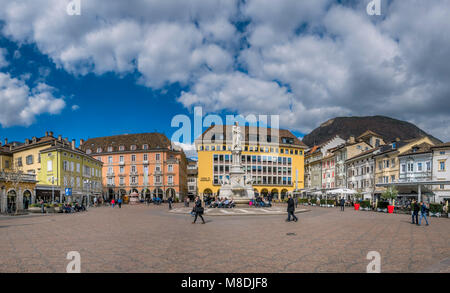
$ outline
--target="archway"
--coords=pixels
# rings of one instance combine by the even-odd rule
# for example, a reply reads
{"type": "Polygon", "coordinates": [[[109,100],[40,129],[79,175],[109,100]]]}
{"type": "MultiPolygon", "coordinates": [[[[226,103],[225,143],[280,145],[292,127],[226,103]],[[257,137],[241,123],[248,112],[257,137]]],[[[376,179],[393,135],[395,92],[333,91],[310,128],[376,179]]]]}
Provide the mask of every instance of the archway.
{"type": "Polygon", "coordinates": [[[282,189],[281,194],[281,198],[282,200],[286,198],[288,194],[288,190],[286,189],[282,189]]]}
{"type": "Polygon", "coordinates": [[[119,197],[123,199],[127,194],[126,190],[122,189],[120,189],[119,192],[119,197]]]}
{"type": "Polygon", "coordinates": [[[164,193],[163,193],[162,189],[158,188],[156,188],[153,192],[153,196],[156,197],[160,198],[162,201],[163,197],[164,193]]]}
{"type": "Polygon", "coordinates": [[[267,189],[265,189],[265,188],[261,190],[261,197],[262,195],[265,199],[266,198],[268,197],[268,193],[269,193],[267,189]]]}
{"type": "Polygon", "coordinates": [[[206,203],[208,203],[212,201],[213,199],[213,193],[211,189],[208,188],[203,191],[203,201],[206,203]]]}
{"type": "Polygon", "coordinates": [[[148,189],[144,189],[142,192],[142,197],[146,200],[150,200],[151,198],[151,191],[148,189]]]}
{"type": "Polygon", "coordinates": [[[275,188],[271,190],[271,194],[273,198],[279,199],[278,189],[275,188]]]}
{"type": "Polygon", "coordinates": [[[166,198],[169,198],[171,195],[173,201],[174,200],[175,200],[176,195],[176,191],[172,188],[168,188],[166,191],[166,198]]]}
{"type": "Polygon", "coordinates": [[[9,190],[7,194],[7,212],[10,213],[15,212],[16,210],[16,201],[17,195],[15,190],[9,190]]]}
{"type": "Polygon", "coordinates": [[[29,190],[25,190],[23,194],[23,207],[24,209],[28,209],[28,207],[31,203],[32,195],[30,191],[29,190]]]}
{"type": "Polygon", "coordinates": [[[108,199],[111,200],[113,199],[115,194],[113,189],[111,188],[109,188],[108,191],[108,199]]]}

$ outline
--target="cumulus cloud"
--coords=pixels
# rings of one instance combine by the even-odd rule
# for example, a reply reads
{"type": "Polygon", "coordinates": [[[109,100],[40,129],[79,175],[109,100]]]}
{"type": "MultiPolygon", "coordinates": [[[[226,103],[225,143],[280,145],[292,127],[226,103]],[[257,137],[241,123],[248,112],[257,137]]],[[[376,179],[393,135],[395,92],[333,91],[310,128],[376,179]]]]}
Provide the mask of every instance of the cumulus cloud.
{"type": "Polygon", "coordinates": [[[78,105],[72,105],[71,109],[73,110],[71,111],[76,111],[80,109],[80,106],[78,105]]]}
{"type": "Polygon", "coordinates": [[[186,157],[191,158],[197,158],[198,156],[195,146],[195,144],[189,144],[178,142],[173,142],[175,145],[183,149],[184,153],[185,153],[186,157]]]}
{"type": "Polygon", "coordinates": [[[7,51],[5,48],[0,48],[0,68],[8,66],[9,62],[6,60],[6,56],[8,52],[7,51]]]}
{"type": "Polygon", "coordinates": [[[0,72],[0,106],[0,124],[4,127],[8,127],[16,125],[29,126],[35,121],[36,116],[46,113],[51,114],[59,114],[61,110],[65,107],[65,103],[63,99],[54,97],[53,94],[54,89],[48,85],[43,83],[39,83],[35,87],[30,89],[25,83],[24,81],[11,77],[9,74],[0,72]]]}
{"type": "Polygon", "coordinates": [[[187,107],[202,105],[210,111],[228,110],[240,113],[279,114],[281,126],[303,132],[308,132],[330,118],[344,115],[386,115],[416,123],[432,134],[445,140],[450,140],[448,125],[450,113],[450,63],[445,61],[450,57],[450,2],[445,0],[405,0],[382,1],[382,17],[367,16],[365,6],[369,1],[344,1],[322,0],[309,1],[287,0],[250,0],[244,1],[214,0],[134,1],[132,5],[122,0],[110,0],[106,6],[101,0],[82,1],[82,16],[69,16],[65,13],[68,1],[52,0],[30,0],[21,2],[0,0],[0,19],[3,23],[1,34],[18,43],[33,43],[59,67],[75,75],[116,73],[120,76],[138,73],[138,82],[149,87],[163,89],[167,84],[179,83],[187,87],[177,100],[187,107]],[[235,26],[240,22],[247,25],[235,26]]]}

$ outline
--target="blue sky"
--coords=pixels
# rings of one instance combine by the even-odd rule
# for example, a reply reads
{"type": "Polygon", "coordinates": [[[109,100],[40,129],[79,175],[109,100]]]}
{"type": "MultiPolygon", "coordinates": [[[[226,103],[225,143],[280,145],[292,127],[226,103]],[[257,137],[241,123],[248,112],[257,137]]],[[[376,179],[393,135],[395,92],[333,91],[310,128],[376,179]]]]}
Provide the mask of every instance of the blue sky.
{"type": "Polygon", "coordinates": [[[76,139],[127,133],[160,131],[170,138],[175,129],[170,126],[171,118],[178,114],[192,115],[194,107],[202,106],[204,114],[280,115],[280,128],[288,129],[298,136],[308,133],[326,120],[339,116],[358,116],[383,115],[411,122],[444,141],[450,140],[450,63],[441,61],[450,59],[450,40],[447,34],[450,29],[450,1],[381,0],[381,16],[368,15],[365,8],[370,1],[299,0],[180,0],[164,1],[137,0],[131,4],[125,1],[81,0],[81,15],[67,15],[67,5],[71,0],[28,0],[18,1],[0,0],[0,128],[0,139],[19,140],[43,135],[47,131],[76,139]]]}

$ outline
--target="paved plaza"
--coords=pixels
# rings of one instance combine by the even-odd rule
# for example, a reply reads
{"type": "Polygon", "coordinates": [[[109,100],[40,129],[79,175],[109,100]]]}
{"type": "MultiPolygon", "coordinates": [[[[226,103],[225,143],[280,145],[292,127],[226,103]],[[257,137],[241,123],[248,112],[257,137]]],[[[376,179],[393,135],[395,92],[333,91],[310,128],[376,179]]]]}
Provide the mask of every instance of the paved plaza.
{"type": "MultiPolygon", "coordinates": [[[[35,215],[16,217],[0,216],[0,272],[64,272],[69,261],[65,258],[69,251],[78,251],[81,255],[81,272],[92,272],[249,272],[365,272],[369,262],[366,258],[368,251],[378,251],[381,255],[381,272],[450,272],[450,218],[432,218],[429,226],[418,226],[410,224],[410,217],[405,215],[355,211],[350,209],[340,213],[339,208],[307,207],[310,211],[298,214],[299,223],[285,223],[286,215],[248,216],[206,216],[207,224],[191,224],[192,217],[185,214],[169,213],[166,206],[125,206],[121,209],[108,207],[94,208],[85,213],[69,214],[35,215]]],[[[179,203],[176,208],[183,207],[179,203]]]]}

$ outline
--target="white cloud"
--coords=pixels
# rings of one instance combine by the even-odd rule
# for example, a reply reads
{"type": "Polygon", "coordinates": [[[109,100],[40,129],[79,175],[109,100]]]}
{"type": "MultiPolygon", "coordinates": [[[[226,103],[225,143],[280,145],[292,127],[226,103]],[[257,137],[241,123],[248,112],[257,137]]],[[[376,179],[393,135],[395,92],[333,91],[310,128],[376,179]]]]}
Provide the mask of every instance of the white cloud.
{"type": "Polygon", "coordinates": [[[0,0],[0,21],[5,22],[1,34],[18,43],[34,43],[41,52],[49,56],[58,66],[75,75],[94,73],[114,72],[121,76],[131,73],[140,73],[139,82],[153,88],[164,88],[167,84],[180,83],[189,88],[177,99],[186,106],[202,105],[210,111],[228,110],[243,113],[258,113],[279,114],[282,127],[308,132],[331,117],[345,115],[387,115],[417,123],[427,131],[445,140],[450,140],[449,130],[441,125],[450,115],[450,63],[445,61],[450,58],[450,2],[445,0],[405,0],[383,1],[383,18],[367,16],[364,3],[355,1],[342,1],[344,5],[331,0],[302,1],[294,0],[248,0],[237,5],[238,0],[212,0],[136,1],[131,5],[123,0],[110,0],[106,6],[101,0],[82,1],[82,16],[69,16],[65,13],[68,1],[52,0],[31,0],[19,2],[0,0]],[[249,23],[241,34],[234,25],[235,20],[249,23]],[[235,68],[245,69],[245,74],[235,68]],[[245,38],[245,44],[238,43],[245,38]]]}
{"type": "Polygon", "coordinates": [[[80,109],[80,106],[78,105],[72,105],[71,109],[73,110],[71,111],[76,111],[80,109]]]}
{"type": "Polygon", "coordinates": [[[182,148],[185,153],[186,157],[191,158],[197,158],[198,156],[195,146],[195,144],[189,144],[178,142],[173,142],[175,145],[181,148],[182,148]]]}
{"type": "Polygon", "coordinates": [[[4,127],[8,127],[16,125],[29,126],[35,121],[36,116],[46,113],[51,114],[59,114],[61,110],[65,107],[65,103],[63,99],[54,97],[53,94],[54,88],[42,83],[31,89],[21,80],[12,77],[8,74],[0,72],[0,103],[3,107],[0,107],[0,124],[4,127]]]}
{"type": "Polygon", "coordinates": [[[0,48],[0,68],[8,66],[9,62],[6,60],[6,56],[8,52],[7,51],[5,48],[0,48]]]}

